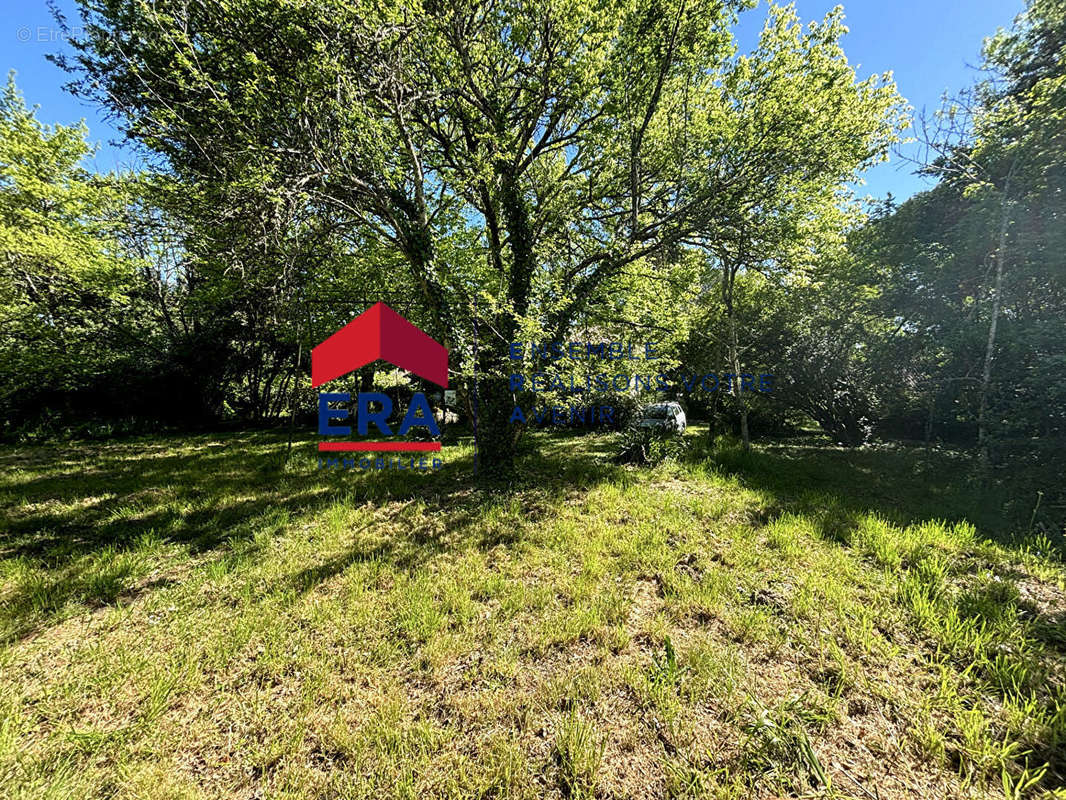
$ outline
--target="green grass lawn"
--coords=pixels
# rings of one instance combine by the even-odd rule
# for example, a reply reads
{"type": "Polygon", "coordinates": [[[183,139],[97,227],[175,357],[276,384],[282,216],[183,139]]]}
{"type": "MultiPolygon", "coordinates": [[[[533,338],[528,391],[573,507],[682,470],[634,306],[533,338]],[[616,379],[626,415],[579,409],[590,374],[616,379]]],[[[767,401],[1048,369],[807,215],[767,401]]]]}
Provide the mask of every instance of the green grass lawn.
{"type": "Polygon", "coordinates": [[[1055,797],[1066,773],[1066,576],[1058,543],[1025,534],[1029,497],[1002,496],[966,482],[959,458],[904,449],[844,451],[803,439],[762,446],[749,455],[691,432],[696,443],[685,460],[649,469],[614,466],[610,437],[541,437],[539,455],[524,455],[522,486],[507,494],[487,495],[472,486],[470,446],[445,447],[446,469],[430,475],[317,471],[313,443],[302,441],[283,470],[284,437],[274,434],[196,436],[0,449],[0,798],[852,797],[857,798],[1055,797]]]}

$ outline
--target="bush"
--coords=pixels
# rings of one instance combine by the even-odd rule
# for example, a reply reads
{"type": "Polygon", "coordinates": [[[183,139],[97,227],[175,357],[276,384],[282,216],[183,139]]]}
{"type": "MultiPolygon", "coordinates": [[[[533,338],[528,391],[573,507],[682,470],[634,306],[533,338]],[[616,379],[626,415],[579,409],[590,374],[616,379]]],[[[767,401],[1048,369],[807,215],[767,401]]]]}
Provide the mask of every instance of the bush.
{"type": "Polygon", "coordinates": [[[668,460],[678,460],[687,450],[690,442],[680,433],[663,434],[652,429],[630,424],[621,435],[619,451],[615,458],[616,463],[625,464],[635,464],[641,466],[654,466],[668,460]]]}

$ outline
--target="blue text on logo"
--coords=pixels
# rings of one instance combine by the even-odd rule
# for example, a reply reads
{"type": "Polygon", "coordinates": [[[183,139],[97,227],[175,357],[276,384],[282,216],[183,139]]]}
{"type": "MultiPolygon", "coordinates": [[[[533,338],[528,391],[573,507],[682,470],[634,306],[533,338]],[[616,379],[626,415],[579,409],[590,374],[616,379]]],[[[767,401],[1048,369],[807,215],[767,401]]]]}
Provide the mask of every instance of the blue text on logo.
{"type": "MultiPolygon", "coordinates": [[[[356,418],[358,434],[362,436],[368,435],[369,423],[373,423],[383,436],[394,436],[387,421],[393,410],[392,400],[385,394],[377,392],[359,392],[356,397],[356,418]],[[371,409],[371,403],[380,404],[380,409],[371,409]]],[[[331,403],[344,404],[352,401],[349,393],[324,393],[319,393],[319,434],[326,436],[351,436],[351,425],[333,425],[334,420],[342,420],[349,418],[349,408],[332,408],[331,403]]],[[[428,401],[423,393],[417,391],[412,397],[398,432],[401,437],[413,427],[425,427],[433,437],[439,436],[440,432],[428,401]]]]}

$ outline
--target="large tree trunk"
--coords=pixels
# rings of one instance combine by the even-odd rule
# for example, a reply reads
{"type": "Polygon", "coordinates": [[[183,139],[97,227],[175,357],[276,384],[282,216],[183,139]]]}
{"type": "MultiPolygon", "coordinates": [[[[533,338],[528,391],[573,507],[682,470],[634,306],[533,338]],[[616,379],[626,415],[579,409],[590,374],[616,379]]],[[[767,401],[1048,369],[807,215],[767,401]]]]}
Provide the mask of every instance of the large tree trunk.
{"type": "MultiPolygon", "coordinates": [[[[508,381],[509,365],[504,346],[491,340],[480,345],[476,362],[477,366],[475,406],[476,410],[477,476],[481,482],[492,484],[511,482],[515,475],[515,454],[516,428],[509,422],[514,404],[508,381]]],[[[506,325],[506,319],[496,320],[506,325]]]]}
{"type": "Polygon", "coordinates": [[[534,265],[533,236],[529,221],[529,210],[517,179],[505,164],[500,171],[500,199],[503,222],[508,234],[508,246],[511,254],[508,287],[508,307],[494,315],[479,345],[477,364],[478,409],[477,416],[478,473],[480,480],[491,483],[510,482],[515,474],[515,448],[518,430],[510,421],[515,401],[509,385],[511,364],[508,354],[509,343],[517,336],[519,319],[528,312],[531,283],[534,265]]]}

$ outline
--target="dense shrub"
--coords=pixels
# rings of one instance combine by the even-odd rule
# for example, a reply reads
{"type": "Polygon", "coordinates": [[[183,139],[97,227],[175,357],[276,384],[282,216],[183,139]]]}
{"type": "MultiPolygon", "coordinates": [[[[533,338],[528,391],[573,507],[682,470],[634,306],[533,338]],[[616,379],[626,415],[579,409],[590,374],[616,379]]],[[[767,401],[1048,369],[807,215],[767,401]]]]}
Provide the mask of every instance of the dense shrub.
{"type": "Polygon", "coordinates": [[[617,463],[645,466],[654,466],[668,460],[678,460],[689,448],[689,441],[680,433],[664,434],[653,429],[630,424],[621,434],[618,453],[615,458],[617,463]]]}

